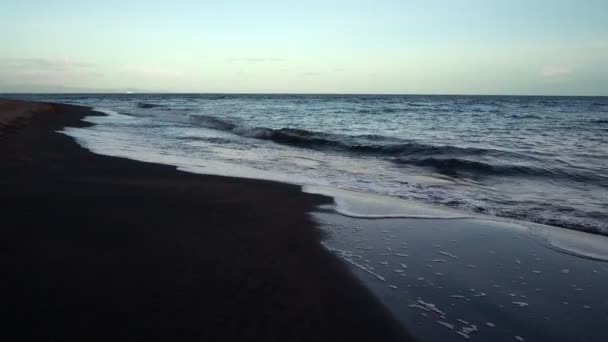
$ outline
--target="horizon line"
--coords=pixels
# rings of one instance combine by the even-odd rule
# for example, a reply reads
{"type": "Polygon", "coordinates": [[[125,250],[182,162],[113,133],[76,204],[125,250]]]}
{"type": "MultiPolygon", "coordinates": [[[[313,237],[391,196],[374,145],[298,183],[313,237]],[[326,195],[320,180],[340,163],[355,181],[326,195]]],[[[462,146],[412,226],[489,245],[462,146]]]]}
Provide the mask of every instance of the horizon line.
{"type": "Polygon", "coordinates": [[[469,94],[463,93],[329,93],[331,92],[324,93],[304,92],[300,93],[296,92],[167,92],[159,91],[161,92],[147,91],[143,92],[133,91],[116,91],[74,92],[0,92],[0,96],[5,95],[297,95],[320,96],[412,96],[467,96],[490,97],[608,97],[608,95],[573,95],[541,94],[477,94],[473,93],[469,94]]]}

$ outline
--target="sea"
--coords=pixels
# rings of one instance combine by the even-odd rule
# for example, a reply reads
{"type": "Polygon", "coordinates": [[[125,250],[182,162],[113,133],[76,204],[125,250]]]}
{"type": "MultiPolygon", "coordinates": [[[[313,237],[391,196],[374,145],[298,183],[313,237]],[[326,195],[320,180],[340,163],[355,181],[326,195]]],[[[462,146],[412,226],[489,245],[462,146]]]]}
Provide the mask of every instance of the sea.
{"type": "Polygon", "coordinates": [[[320,186],[404,199],[465,212],[538,223],[599,234],[608,235],[608,97],[469,96],[409,95],[196,94],[4,94],[8,97],[85,105],[103,112],[108,116],[87,118],[96,125],[85,128],[68,128],[63,132],[76,138],[79,143],[97,153],[171,165],[196,173],[275,180],[309,186],[320,186]]]}

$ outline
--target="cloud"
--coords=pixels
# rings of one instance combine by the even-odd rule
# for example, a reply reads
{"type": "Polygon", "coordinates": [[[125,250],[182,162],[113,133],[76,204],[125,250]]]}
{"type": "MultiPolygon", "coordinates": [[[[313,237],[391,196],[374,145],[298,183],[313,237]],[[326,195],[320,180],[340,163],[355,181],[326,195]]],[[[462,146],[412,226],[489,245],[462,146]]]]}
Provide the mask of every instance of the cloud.
{"type": "Polygon", "coordinates": [[[77,72],[68,70],[64,71],[50,70],[28,69],[23,69],[25,70],[20,70],[17,74],[22,77],[23,80],[32,81],[45,81],[42,83],[46,83],[46,81],[60,81],[81,80],[84,78],[100,77],[104,74],[95,71],[77,72]]]}
{"type": "Polygon", "coordinates": [[[561,77],[570,75],[573,71],[572,68],[565,66],[552,65],[548,65],[541,68],[541,75],[546,78],[550,78],[561,77]]]}
{"type": "Polygon", "coordinates": [[[286,62],[287,60],[282,58],[266,57],[241,57],[237,58],[228,58],[224,59],[228,62],[233,63],[277,63],[286,62]]]}
{"type": "Polygon", "coordinates": [[[51,69],[55,70],[64,69],[79,69],[96,67],[94,64],[75,61],[69,58],[6,58],[4,59],[0,59],[0,65],[4,68],[42,69],[51,69]]]}
{"type": "Polygon", "coordinates": [[[56,84],[67,83],[104,76],[96,71],[94,64],[75,61],[69,58],[4,58],[0,60],[0,78],[4,79],[4,83],[11,82],[25,82],[37,84],[48,84],[52,83],[56,84]]]}

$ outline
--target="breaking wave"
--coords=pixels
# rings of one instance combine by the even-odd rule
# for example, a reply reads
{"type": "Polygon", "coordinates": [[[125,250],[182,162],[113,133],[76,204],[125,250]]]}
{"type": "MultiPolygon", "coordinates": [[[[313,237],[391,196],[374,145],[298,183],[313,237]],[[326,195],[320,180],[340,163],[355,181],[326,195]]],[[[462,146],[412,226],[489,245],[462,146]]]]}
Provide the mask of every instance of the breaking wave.
{"type": "Polygon", "coordinates": [[[137,108],[146,109],[154,108],[165,107],[164,105],[155,104],[142,102],[140,102],[136,104],[137,108]]]}
{"type": "Polygon", "coordinates": [[[198,125],[212,129],[226,131],[244,137],[272,141],[277,143],[320,150],[330,149],[350,153],[381,157],[388,159],[396,164],[409,165],[432,168],[436,172],[454,177],[464,176],[469,177],[498,176],[507,177],[512,176],[560,179],[583,182],[590,182],[603,186],[608,186],[608,179],[603,178],[596,173],[581,171],[576,173],[562,169],[545,167],[534,157],[520,153],[491,149],[450,146],[445,145],[441,146],[422,144],[412,141],[380,135],[345,135],[290,128],[282,128],[252,127],[210,116],[198,115],[192,115],[191,120],[198,125]]]}

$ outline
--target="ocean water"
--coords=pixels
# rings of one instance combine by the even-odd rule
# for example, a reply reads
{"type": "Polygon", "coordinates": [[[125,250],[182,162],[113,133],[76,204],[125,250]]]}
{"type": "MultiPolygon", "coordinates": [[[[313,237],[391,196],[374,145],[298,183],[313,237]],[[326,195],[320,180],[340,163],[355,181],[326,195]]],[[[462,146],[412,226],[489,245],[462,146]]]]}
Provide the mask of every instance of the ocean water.
{"type": "Polygon", "coordinates": [[[19,95],[10,97],[86,105],[106,111],[110,116],[89,119],[98,125],[89,128],[65,130],[82,144],[96,152],[175,165],[192,172],[270,179],[314,186],[324,186],[384,195],[454,208],[465,213],[481,213],[608,235],[608,97],[586,97],[327,95],[104,94],[88,95],[19,95]]]}

